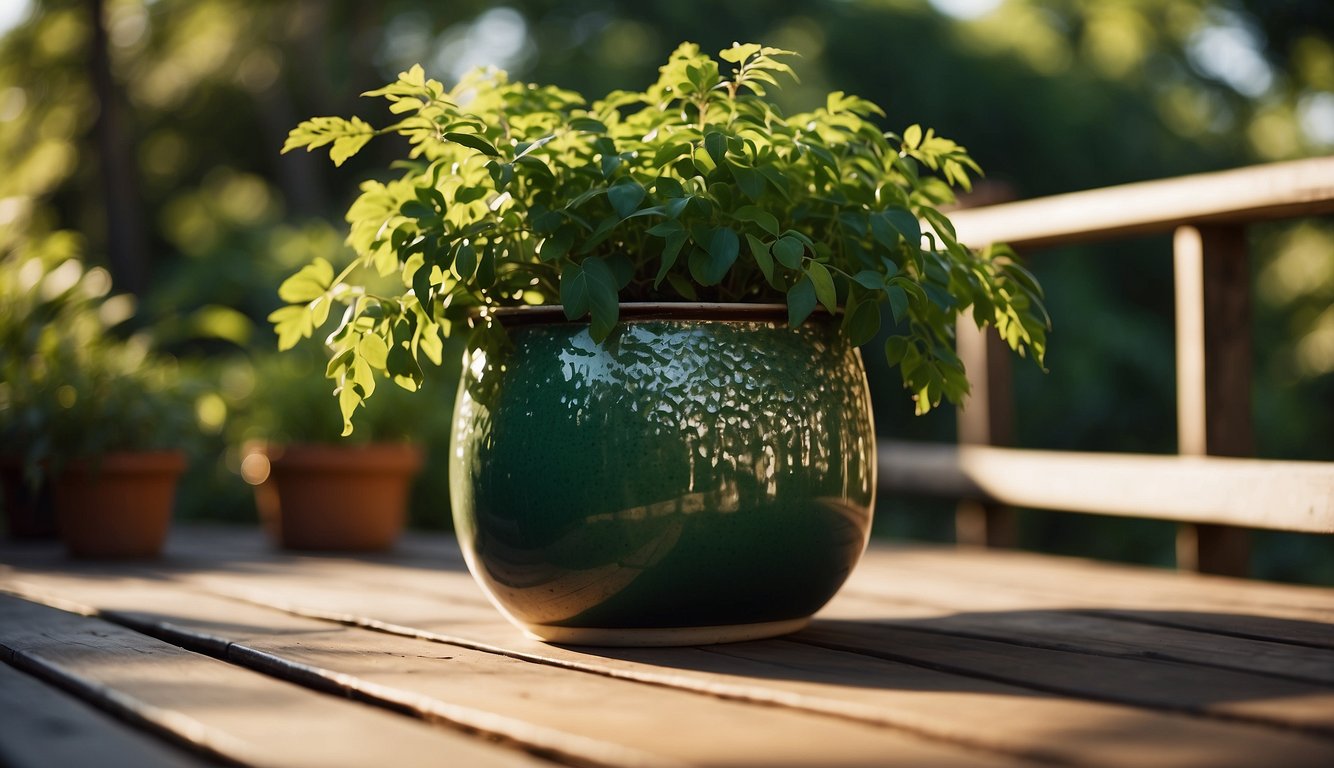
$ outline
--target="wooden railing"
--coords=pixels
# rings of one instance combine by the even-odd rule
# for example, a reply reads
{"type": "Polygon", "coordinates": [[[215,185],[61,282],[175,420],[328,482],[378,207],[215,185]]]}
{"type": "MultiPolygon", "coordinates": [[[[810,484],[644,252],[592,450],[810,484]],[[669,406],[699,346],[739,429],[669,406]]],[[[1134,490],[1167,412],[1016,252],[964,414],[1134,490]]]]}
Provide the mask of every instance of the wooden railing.
{"type": "Polygon", "coordinates": [[[973,392],[960,414],[958,446],[885,441],[880,444],[880,485],[886,490],[961,497],[956,526],[960,543],[1007,547],[1014,542],[1012,506],[1166,519],[1180,522],[1176,555],[1180,568],[1245,576],[1249,560],[1248,527],[1334,534],[1334,463],[1247,459],[1254,451],[1251,406],[1251,311],[1246,226],[1257,221],[1334,214],[1334,156],[1120,186],[959,211],[951,214],[961,239],[974,247],[1005,241],[1021,251],[1142,234],[1174,232],[1178,456],[1053,452],[1000,447],[1010,441],[1009,357],[1001,344],[960,325],[959,351],[969,369],[973,392]]]}

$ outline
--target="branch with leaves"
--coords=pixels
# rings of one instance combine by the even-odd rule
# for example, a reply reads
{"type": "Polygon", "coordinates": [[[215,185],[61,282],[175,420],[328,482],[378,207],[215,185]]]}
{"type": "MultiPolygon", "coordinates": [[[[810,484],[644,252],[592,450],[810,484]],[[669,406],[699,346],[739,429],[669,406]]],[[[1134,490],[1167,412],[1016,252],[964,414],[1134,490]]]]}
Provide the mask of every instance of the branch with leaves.
{"type": "Polygon", "coordinates": [[[874,124],[884,111],[864,99],[835,91],[814,111],[785,117],[770,98],[794,72],[784,60],[794,53],[756,44],[737,44],[719,54],[729,71],[688,42],[672,53],[656,82],[642,92],[616,91],[593,103],[563,89],[510,82],[502,71],[475,71],[449,90],[415,66],[386,87],[366,94],[387,99],[400,122],[378,129],[357,118],[316,117],[294,128],[283,151],[326,147],[339,165],[377,135],[398,134],[409,142],[399,179],[366,182],[346,215],[356,260],[339,275],[323,260],[304,267],[279,289],[286,305],[271,316],[284,349],[316,333],[337,306],[344,312],[327,341],[333,353],[329,368],[349,433],[354,412],[384,376],[411,390],[420,383],[422,359],[439,365],[443,338],[478,317],[481,307],[560,302],[569,319],[589,318],[591,336],[600,342],[616,329],[621,301],[786,302],[790,324],[799,326],[819,305],[841,316],[842,329],[856,345],[874,339],[887,319],[894,327],[884,349],[923,413],[944,400],[960,401],[968,384],[954,348],[954,322],[969,308],[977,325],[993,325],[1014,350],[1042,362],[1048,325],[1039,285],[1004,246],[973,253],[961,244],[941,208],[980,171],[963,147],[915,124],[898,136],[874,124]]]}

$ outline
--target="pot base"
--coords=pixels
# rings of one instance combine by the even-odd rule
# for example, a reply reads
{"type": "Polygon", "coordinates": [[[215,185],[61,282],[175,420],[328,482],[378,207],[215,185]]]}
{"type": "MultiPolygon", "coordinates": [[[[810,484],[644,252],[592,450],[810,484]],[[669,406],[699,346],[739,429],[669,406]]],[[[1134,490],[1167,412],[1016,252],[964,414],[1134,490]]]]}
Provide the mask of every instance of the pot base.
{"type": "Polygon", "coordinates": [[[732,625],[662,628],[593,628],[546,625],[527,625],[523,627],[525,634],[531,638],[552,644],[618,647],[689,646],[726,643],[765,639],[795,632],[809,625],[810,617],[788,620],[732,625]]]}

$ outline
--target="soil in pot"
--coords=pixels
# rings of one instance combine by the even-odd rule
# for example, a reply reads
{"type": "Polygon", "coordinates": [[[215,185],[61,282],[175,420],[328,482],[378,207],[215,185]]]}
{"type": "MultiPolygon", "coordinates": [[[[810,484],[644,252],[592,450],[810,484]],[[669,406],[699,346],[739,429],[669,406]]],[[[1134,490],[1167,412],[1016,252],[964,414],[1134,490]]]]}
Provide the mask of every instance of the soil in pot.
{"type": "Polygon", "coordinates": [[[362,445],[297,444],[282,446],[255,446],[248,452],[242,469],[247,481],[255,486],[257,508],[265,528],[276,543],[287,549],[330,551],[382,551],[393,547],[404,526],[411,481],[422,465],[421,448],[411,444],[386,443],[362,445]]]}
{"type": "Polygon", "coordinates": [[[62,537],[71,556],[90,558],[121,558],[154,557],[160,553],[168,531],[178,481],[186,466],[184,454],[177,452],[151,452],[147,453],[114,453],[72,463],[63,468],[52,484],[53,501],[62,537]]]}

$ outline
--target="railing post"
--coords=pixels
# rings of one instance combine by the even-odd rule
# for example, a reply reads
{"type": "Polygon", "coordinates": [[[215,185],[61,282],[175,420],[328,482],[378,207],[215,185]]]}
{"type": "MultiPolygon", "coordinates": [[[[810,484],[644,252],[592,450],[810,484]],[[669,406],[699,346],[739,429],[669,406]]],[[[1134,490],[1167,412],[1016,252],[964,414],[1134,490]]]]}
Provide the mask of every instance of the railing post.
{"type": "MultiPolygon", "coordinates": [[[[993,330],[980,331],[966,316],[956,326],[957,351],[969,375],[971,392],[958,413],[958,439],[960,444],[1007,445],[1012,441],[1013,408],[1009,349],[993,330]]],[[[956,508],[956,542],[964,545],[1007,548],[1017,545],[1017,534],[1014,510],[1006,506],[963,499],[956,508]]]]}
{"type": "MultiPolygon", "coordinates": [[[[1245,229],[1239,226],[1180,226],[1174,236],[1176,311],[1178,450],[1182,455],[1251,456],[1254,452],[1251,404],[1252,349],[1250,284],[1245,229]]],[[[1249,573],[1249,535],[1245,529],[1213,525],[1181,525],[1177,537],[1177,563],[1180,568],[1210,573],[1243,576],[1249,573]]]]}

